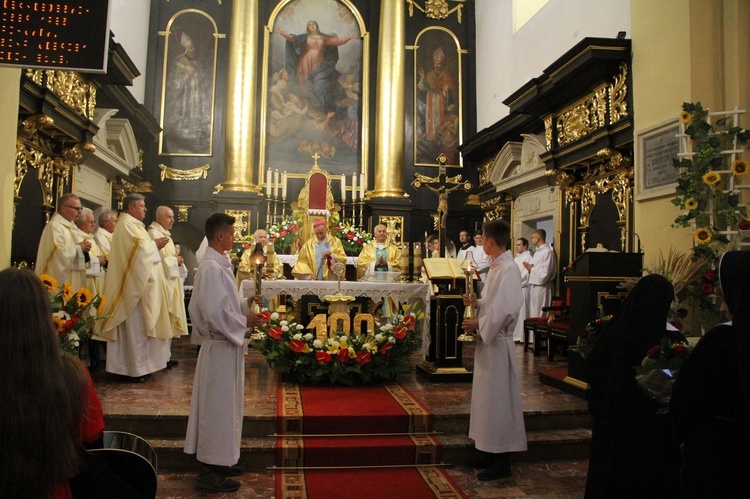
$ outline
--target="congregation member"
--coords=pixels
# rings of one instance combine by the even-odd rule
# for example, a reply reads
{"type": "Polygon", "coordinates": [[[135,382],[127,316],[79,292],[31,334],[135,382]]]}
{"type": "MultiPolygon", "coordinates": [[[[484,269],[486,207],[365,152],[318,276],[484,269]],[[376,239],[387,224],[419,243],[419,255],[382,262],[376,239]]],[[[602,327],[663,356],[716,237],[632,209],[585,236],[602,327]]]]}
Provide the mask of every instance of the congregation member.
{"type": "Polygon", "coordinates": [[[90,248],[84,255],[86,262],[86,276],[85,287],[91,291],[94,295],[101,294],[103,290],[104,271],[103,270],[107,263],[107,258],[101,251],[93,235],[96,226],[93,212],[91,209],[84,207],[80,215],[75,221],[77,229],[74,236],[77,243],[85,240],[90,243],[90,248]]]}
{"type": "Polygon", "coordinates": [[[472,253],[477,273],[483,281],[488,273],[491,261],[491,257],[483,250],[483,235],[482,231],[477,231],[474,237],[474,241],[475,245],[472,249],[472,253]]]}
{"type": "Polygon", "coordinates": [[[254,239],[256,243],[256,250],[252,251],[248,249],[243,252],[238,268],[236,278],[237,285],[240,286],[242,280],[253,279],[255,268],[255,264],[253,261],[253,256],[257,251],[257,245],[260,244],[260,249],[266,260],[262,270],[264,278],[269,277],[273,279],[280,279],[283,275],[283,264],[276,253],[268,251],[268,236],[266,230],[259,229],[254,232],[254,239]]]}
{"type": "Polygon", "coordinates": [[[689,499],[711,497],[734,498],[744,497],[747,492],[745,478],[750,465],[750,311],[747,304],[750,297],[750,251],[730,251],[722,256],[719,266],[719,280],[731,322],[718,325],[707,332],[698,342],[693,351],[683,365],[674,386],[669,411],[676,422],[677,434],[682,445],[681,497],[689,499]]]}
{"type": "MultiPolygon", "coordinates": [[[[178,255],[170,231],[174,224],[174,214],[172,209],[166,206],[159,206],[156,211],[156,220],[149,225],[148,234],[154,240],[159,250],[164,276],[165,290],[172,330],[171,336],[176,337],[188,334],[187,322],[184,298],[183,279],[187,277],[187,269],[182,257],[178,255]]],[[[171,338],[167,338],[167,347],[170,352],[170,359],[167,363],[167,367],[174,367],[179,361],[171,359],[171,338]]]]}
{"type": "Polygon", "coordinates": [[[297,279],[328,280],[335,280],[336,276],[331,270],[335,262],[346,264],[346,255],[340,240],[328,233],[325,220],[318,220],[313,223],[313,237],[303,244],[299,252],[297,261],[292,270],[292,275],[297,279]]]}
{"type": "Polygon", "coordinates": [[[550,305],[552,300],[552,294],[554,286],[554,281],[557,271],[557,264],[554,252],[551,246],[546,243],[546,231],[543,229],[538,229],[533,232],[531,241],[535,246],[535,251],[531,263],[524,263],[524,267],[529,271],[529,300],[528,313],[530,317],[539,317],[543,315],[542,308],[550,305]]]}
{"type": "MultiPolygon", "coordinates": [[[[663,338],[676,338],[666,327],[668,314],[674,298],[674,286],[661,275],[653,274],[642,277],[628,295],[618,311],[599,335],[587,363],[587,377],[589,385],[589,408],[593,417],[591,449],[585,493],[586,498],[629,498],[644,497],[663,498],[678,497],[679,463],[679,449],[672,441],[673,427],[667,415],[656,413],[661,407],[638,386],[635,369],[653,347],[660,345],[663,338]]],[[[703,497],[721,497],[711,494],[703,497]]]]}
{"type": "Polygon", "coordinates": [[[519,314],[513,336],[514,342],[518,343],[522,343],[524,339],[524,321],[529,317],[528,313],[529,299],[529,272],[523,263],[532,263],[532,257],[531,253],[528,249],[529,241],[525,238],[519,238],[516,242],[516,255],[514,260],[518,267],[521,274],[522,284],[522,290],[523,302],[519,314]]]}
{"type": "Polygon", "coordinates": [[[84,252],[88,252],[92,244],[87,240],[76,241],[76,234],[77,228],[74,222],[82,212],[83,208],[79,197],[71,192],[60,197],[57,210],[45,227],[40,240],[36,258],[35,271],[36,275],[48,274],[57,280],[60,284],[70,283],[73,290],[76,291],[86,284],[86,265],[84,252]]]}
{"type": "Polygon", "coordinates": [[[243,470],[239,464],[244,402],[244,385],[245,367],[243,341],[248,327],[255,327],[261,324],[261,315],[250,311],[251,304],[262,304],[261,296],[240,300],[232,270],[232,265],[223,254],[232,249],[235,218],[223,213],[214,213],[205,221],[205,233],[209,242],[196,274],[189,309],[193,329],[203,340],[197,361],[184,453],[194,454],[203,467],[197,479],[197,488],[228,493],[241,487],[239,482],[230,478],[242,474],[243,470]]]}
{"type": "Polygon", "coordinates": [[[118,217],[116,210],[106,209],[99,214],[98,221],[98,227],[94,233],[94,238],[101,252],[108,258],[110,252],[112,236],[118,217]]]}
{"type": "Polygon", "coordinates": [[[502,219],[483,223],[483,249],[491,260],[484,288],[484,298],[479,299],[473,294],[463,295],[464,305],[478,307],[477,319],[463,319],[462,329],[467,332],[478,330],[476,345],[472,387],[469,436],[474,441],[477,452],[472,466],[485,469],[477,474],[478,480],[494,480],[511,475],[509,453],[527,451],[527,444],[521,399],[519,375],[512,335],[521,305],[522,297],[520,273],[507,247],[510,237],[510,226],[502,219]]]}
{"type": "Polygon", "coordinates": [[[377,271],[400,271],[399,259],[401,252],[399,248],[394,244],[388,242],[387,229],[385,225],[380,224],[375,226],[373,233],[375,239],[363,246],[357,261],[357,278],[360,279],[366,274],[370,275],[377,271]]]}
{"type": "Polygon", "coordinates": [[[472,239],[468,231],[462,230],[459,234],[459,238],[460,246],[457,253],[456,258],[462,261],[466,259],[468,254],[472,252],[474,244],[473,245],[472,239]]]}
{"type": "Polygon", "coordinates": [[[97,322],[96,330],[102,338],[108,341],[107,348],[106,371],[136,382],[144,382],[149,374],[165,368],[169,359],[169,349],[166,340],[172,337],[173,329],[169,319],[169,307],[166,297],[161,257],[157,245],[150,237],[143,223],[147,211],[144,195],[133,193],[126,196],[123,202],[123,209],[114,231],[104,294],[108,297],[103,313],[107,318],[97,322]]]}

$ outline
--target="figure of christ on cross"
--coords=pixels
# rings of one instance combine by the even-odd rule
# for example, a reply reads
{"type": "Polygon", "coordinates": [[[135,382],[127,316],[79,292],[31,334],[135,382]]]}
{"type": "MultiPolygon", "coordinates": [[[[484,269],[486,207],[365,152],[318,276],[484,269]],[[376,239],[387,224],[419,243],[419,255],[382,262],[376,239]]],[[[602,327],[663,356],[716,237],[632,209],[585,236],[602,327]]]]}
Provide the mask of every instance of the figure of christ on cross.
{"type": "Polygon", "coordinates": [[[447,257],[446,234],[446,226],[448,211],[448,201],[449,193],[457,189],[462,188],[467,192],[471,190],[472,186],[471,182],[462,180],[462,175],[456,175],[449,178],[446,173],[446,164],[447,159],[445,155],[441,154],[437,159],[439,166],[439,175],[435,178],[418,173],[414,173],[415,180],[410,184],[417,190],[424,187],[438,194],[438,236],[440,243],[440,257],[447,257]]]}

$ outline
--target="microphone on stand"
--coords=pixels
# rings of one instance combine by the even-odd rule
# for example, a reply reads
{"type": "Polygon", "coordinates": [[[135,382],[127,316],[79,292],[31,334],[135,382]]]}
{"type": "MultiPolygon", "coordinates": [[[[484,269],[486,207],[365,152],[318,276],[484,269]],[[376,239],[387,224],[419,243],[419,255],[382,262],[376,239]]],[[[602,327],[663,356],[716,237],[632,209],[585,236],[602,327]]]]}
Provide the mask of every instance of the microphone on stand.
{"type": "Polygon", "coordinates": [[[603,223],[599,223],[595,220],[591,220],[591,225],[599,225],[603,227],[615,229],[625,234],[632,234],[636,239],[636,253],[645,253],[642,249],[641,240],[640,236],[634,231],[630,230],[626,230],[625,228],[614,225],[603,223]]]}

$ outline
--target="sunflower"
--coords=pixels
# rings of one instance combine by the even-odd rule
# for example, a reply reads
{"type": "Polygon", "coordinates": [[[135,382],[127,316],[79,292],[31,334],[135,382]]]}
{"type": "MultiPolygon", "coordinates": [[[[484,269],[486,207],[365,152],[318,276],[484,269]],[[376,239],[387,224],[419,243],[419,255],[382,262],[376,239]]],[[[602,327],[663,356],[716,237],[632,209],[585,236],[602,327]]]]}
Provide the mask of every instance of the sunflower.
{"type": "Polygon", "coordinates": [[[106,297],[105,295],[101,295],[100,300],[100,302],[97,308],[97,315],[101,315],[103,311],[105,303],[106,303],[106,297]]]}
{"type": "Polygon", "coordinates": [[[704,183],[707,185],[712,186],[717,184],[717,183],[721,181],[721,176],[719,173],[715,172],[709,172],[705,174],[704,174],[702,178],[704,183]]]}
{"type": "Polygon", "coordinates": [[[70,283],[65,283],[62,288],[62,295],[65,302],[68,302],[72,297],[72,287],[70,283]]]}
{"type": "Polygon", "coordinates": [[[60,334],[64,331],[64,327],[65,321],[59,317],[55,316],[52,316],[52,319],[56,327],[56,334],[60,334]]]}
{"type": "Polygon", "coordinates": [[[698,208],[699,204],[697,200],[693,198],[692,198],[685,200],[685,205],[686,209],[690,211],[694,210],[698,208]]]}
{"type": "Polygon", "coordinates": [[[44,284],[48,291],[56,291],[58,286],[58,282],[55,278],[48,274],[43,274],[39,276],[39,277],[43,284],[44,284]]]}
{"type": "Polygon", "coordinates": [[[687,111],[682,111],[679,116],[679,120],[684,124],[688,124],[691,120],[691,116],[689,112],[687,111]]]}
{"type": "Polygon", "coordinates": [[[76,295],[77,305],[82,308],[87,306],[92,300],[92,294],[87,288],[83,287],[78,290],[76,295]]]}
{"type": "Polygon", "coordinates": [[[699,244],[706,244],[710,242],[712,238],[712,232],[706,228],[700,228],[695,231],[694,236],[694,240],[699,244]]]}
{"type": "Polygon", "coordinates": [[[736,176],[742,176],[747,174],[749,165],[747,161],[743,160],[735,160],[732,166],[732,173],[736,176]]]}

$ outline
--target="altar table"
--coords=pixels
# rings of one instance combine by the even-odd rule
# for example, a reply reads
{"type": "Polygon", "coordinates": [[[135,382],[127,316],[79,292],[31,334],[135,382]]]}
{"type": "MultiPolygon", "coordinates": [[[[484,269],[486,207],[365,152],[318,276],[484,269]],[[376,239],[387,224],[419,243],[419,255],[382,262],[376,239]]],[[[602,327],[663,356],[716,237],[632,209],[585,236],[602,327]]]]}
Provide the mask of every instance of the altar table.
{"type": "MultiPolygon", "coordinates": [[[[422,301],[422,309],[425,315],[421,325],[422,345],[422,351],[426,352],[430,342],[429,322],[430,308],[430,285],[419,283],[356,282],[341,281],[341,294],[359,297],[367,297],[376,301],[389,297],[398,305],[402,303],[413,303],[418,299],[422,301]]],[[[264,298],[269,300],[278,295],[289,295],[297,302],[305,295],[313,295],[323,302],[326,295],[332,295],[337,294],[339,283],[336,281],[298,280],[263,280],[261,289],[261,293],[264,298]]],[[[250,296],[254,291],[254,280],[243,280],[241,284],[241,291],[243,296],[250,296]]]]}

